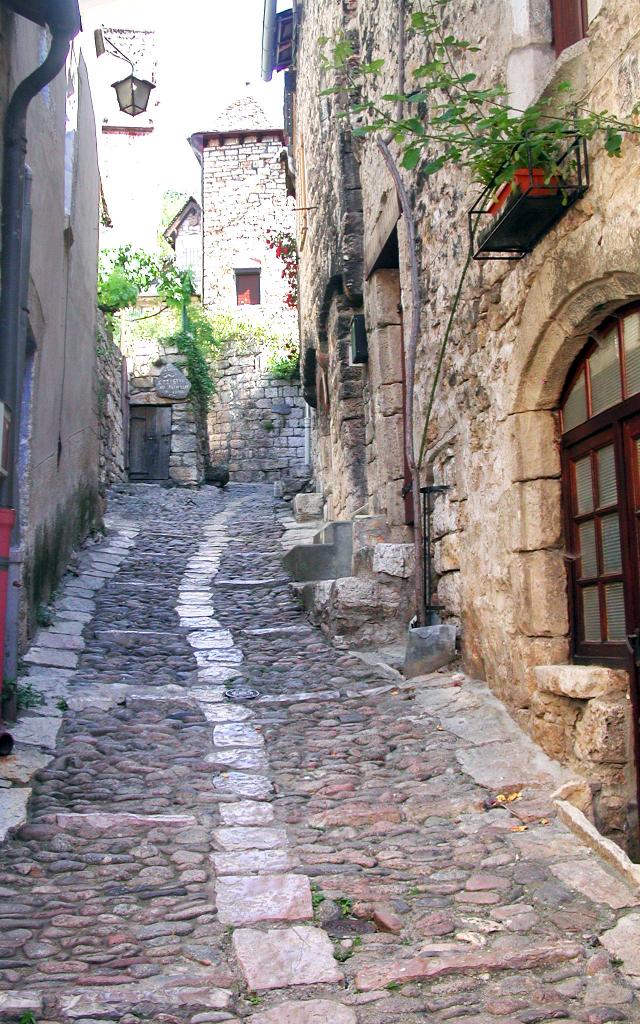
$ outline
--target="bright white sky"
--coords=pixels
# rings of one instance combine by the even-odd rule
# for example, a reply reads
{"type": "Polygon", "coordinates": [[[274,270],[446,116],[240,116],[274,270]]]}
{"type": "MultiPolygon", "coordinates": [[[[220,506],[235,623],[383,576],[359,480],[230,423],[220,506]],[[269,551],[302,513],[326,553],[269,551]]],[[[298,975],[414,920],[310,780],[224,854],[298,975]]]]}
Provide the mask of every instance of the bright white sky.
{"type": "MultiPolygon", "coordinates": [[[[164,186],[168,189],[199,194],[199,166],[185,138],[194,132],[210,129],[215,115],[240,96],[249,93],[257,99],[274,125],[282,125],[282,99],[283,75],[276,75],[270,84],[263,83],[260,76],[263,0],[109,0],[80,0],[85,30],[82,48],[90,64],[94,27],[104,24],[122,28],[150,28],[157,33],[158,61],[158,98],[161,104],[154,114],[158,135],[162,140],[164,186]]],[[[94,102],[99,112],[101,103],[94,88],[94,102]]],[[[115,94],[110,91],[107,102],[115,103],[115,94]]]]}

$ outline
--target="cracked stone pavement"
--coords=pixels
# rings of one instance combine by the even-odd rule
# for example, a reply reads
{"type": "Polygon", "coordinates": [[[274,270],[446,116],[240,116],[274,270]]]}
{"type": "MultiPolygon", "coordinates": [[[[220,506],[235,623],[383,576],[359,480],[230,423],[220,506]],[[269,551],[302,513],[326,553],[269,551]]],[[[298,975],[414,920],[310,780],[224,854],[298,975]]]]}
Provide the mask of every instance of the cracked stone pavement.
{"type": "Polygon", "coordinates": [[[58,596],[52,627],[41,630],[27,659],[29,679],[48,699],[18,724],[16,754],[0,762],[0,804],[6,835],[0,847],[0,1021],[16,1021],[29,1012],[39,1024],[248,1021],[252,1024],[411,1024],[427,1021],[467,1024],[640,1021],[640,893],[602,864],[557,818],[550,794],[566,776],[530,743],[481,684],[447,671],[408,685],[390,670],[333,647],[305,621],[290,592],[280,563],[281,507],[264,486],[236,484],[223,493],[209,487],[193,493],[150,486],[123,488],[111,498],[108,536],[87,548],[58,596]],[[243,685],[259,691],[255,700],[230,701],[223,691],[243,685]],[[494,807],[497,794],[518,797],[494,807]]]}

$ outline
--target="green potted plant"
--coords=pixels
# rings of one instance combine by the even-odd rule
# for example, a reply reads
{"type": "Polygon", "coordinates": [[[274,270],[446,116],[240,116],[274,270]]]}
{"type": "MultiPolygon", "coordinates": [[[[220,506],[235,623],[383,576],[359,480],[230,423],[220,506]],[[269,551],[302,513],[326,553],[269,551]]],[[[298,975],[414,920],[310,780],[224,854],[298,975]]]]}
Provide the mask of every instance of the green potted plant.
{"type": "Polygon", "coordinates": [[[409,86],[404,85],[405,72],[401,69],[399,91],[380,95],[375,83],[385,65],[384,59],[360,62],[347,36],[322,40],[324,69],[336,75],[337,83],[324,91],[324,95],[341,94],[344,104],[343,115],[351,120],[354,136],[374,135],[393,139],[400,149],[402,166],[427,178],[450,166],[467,170],[471,186],[481,186],[482,214],[499,215],[509,198],[525,192],[530,199],[544,200],[555,193],[563,213],[587,188],[586,143],[599,136],[609,157],[620,157],[624,135],[640,133],[637,117],[639,104],[625,121],[606,111],[588,111],[573,96],[568,82],[561,83],[523,111],[513,111],[504,84],[480,86],[473,65],[473,54],[480,50],[445,27],[452,0],[425,0],[411,16],[412,31],[422,39],[427,60],[412,71],[409,86]],[[571,188],[577,175],[576,194],[571,188]]]}

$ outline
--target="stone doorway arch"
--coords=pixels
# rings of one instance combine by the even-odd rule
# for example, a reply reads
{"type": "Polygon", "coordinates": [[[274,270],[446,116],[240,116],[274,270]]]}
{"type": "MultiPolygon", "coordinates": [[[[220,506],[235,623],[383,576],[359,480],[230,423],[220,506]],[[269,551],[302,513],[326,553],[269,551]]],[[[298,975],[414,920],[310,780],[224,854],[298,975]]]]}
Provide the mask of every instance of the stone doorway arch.
{"type": "Polygon", "coordinates": [[[638,850],[637,814],[630,719],[627,700],[628,678],[624,671],[599,666],[571,664],[567,590],[566,551],[564,546],[558,411],[568,372],[588,342],[590,332],[612,312],[640,298],[640,274],[615,269],[583,282],[559,296],[560,283],[567,283],[553,260],[534,281],[523,311],[507,377],[511,446],[511,482],[518,541],[512,553],[513,592],[521,631],[519,643],[531,701],[533,735],[549,753],[574,766],[592,782],[594,817],[601,830],[637,854],[638,850]],[[619,751],[626,746],[625,764],[619,751]]]}

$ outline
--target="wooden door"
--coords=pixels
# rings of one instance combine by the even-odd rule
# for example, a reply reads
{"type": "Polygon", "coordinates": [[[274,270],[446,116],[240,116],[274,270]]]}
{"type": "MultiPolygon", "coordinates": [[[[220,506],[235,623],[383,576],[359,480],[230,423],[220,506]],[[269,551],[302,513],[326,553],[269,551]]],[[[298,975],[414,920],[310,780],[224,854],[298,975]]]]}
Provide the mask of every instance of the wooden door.
{"type": "Polygon", "coordinates": [[[169,479],[169,463],[171,440],[171,406],[132,406],[130,420],[130,478],[134,481],[161,481],[169,479]]]}

